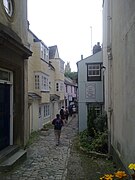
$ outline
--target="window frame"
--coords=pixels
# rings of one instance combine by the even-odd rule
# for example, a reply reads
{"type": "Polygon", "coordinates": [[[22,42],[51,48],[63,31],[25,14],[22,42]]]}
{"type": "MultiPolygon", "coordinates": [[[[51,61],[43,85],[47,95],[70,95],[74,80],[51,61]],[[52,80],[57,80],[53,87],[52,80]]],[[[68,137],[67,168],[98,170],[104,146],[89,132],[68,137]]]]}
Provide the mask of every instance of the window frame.
{"type": "Polygon", "coordinates": [[[56,82],[56,90],[58,93],[59,89],[59,84],[60,83],[56,82]]]}
{"type": "Polygon", "coordinates": [[[41,41],[40,46],[40,56],[41,60],[48,62],[49,62],[49,50],[41,41]]]}
{"type": "Polygon", "coordinates": [[[45,75],[47,74],[41,73],[35,73],[35,90],[45,91],[46,92],[50,91],[49,86],[49,76],[45,75]],[[38,77],[38,80],[36,80],[36,77],[38,77]]]}
{"type": "Polygon", "coordinates": [[[60,81],[58,82],[57,80],[56,85],[56,91],[59,92],[64,92],[64,82],[60,81]]]}
{"type": "Polygon", "coordinates": [[[12,17],[14,8],[13,1],[14,0],[10,0],[6,1],[8,0],[3,0],[3,4],[6,14],[10,17],[12,17]]]}
{"type": "Polygon", "coordinates": [[[101,81],[101,63],[88,63],[87,66],[87,81],[101,81]]]}
{"type": "Polygon", "coordinates": [[[95,105],[88,103],[87,106],[88,111],[89,111],[94,107],[96,115],[96,117],[97,117],[102,114],[102,105],[100,104],[95,104],[95,105]]]}
{"type": "Polygon", "coordinates": [[[46,118],[50,116],[50,104],[44,104],[43,108],[43,112],[44,118],[46,118]]]}

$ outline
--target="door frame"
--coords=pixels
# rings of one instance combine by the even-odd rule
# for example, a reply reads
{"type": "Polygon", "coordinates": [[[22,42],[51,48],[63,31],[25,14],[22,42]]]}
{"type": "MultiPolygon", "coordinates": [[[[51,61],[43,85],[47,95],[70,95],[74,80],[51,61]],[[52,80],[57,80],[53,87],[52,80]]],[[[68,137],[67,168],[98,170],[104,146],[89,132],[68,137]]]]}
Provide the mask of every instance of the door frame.
{"type": "Polygon", "coordinates": [[[6,80],[0,79],[0,84],[9,84],[10,86],[10,143],[9,141],[10,145],[13,145],[13,72],[6,69],[0,68],[0,72],[1,71],[8,73],[9,77],[10,78],[6,80]]]}

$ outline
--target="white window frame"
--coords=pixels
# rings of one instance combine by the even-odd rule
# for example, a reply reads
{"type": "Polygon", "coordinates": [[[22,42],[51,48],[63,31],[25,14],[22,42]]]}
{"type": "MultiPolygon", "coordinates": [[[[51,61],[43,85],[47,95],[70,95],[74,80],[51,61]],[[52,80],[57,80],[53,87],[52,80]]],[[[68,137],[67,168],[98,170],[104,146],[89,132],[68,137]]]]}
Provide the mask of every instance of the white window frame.
{"type": "Polygon", "coordinates": [[[56,91],[59,92],[64,92],[64,82],[60,81],[58,82],[57,80],[56,85],[56,91]]]}
{"type": "Polygon", "coordinates": [[[100,64],[88,64],[88,76],[90,77],[97,76],[95,77],[100,76],[101,76],[100,64]]]}
{"type": "Polygon", "coordinates": [[[35,74],[35,88],[36,90],[40,90],[40,75],[39,74],[35,74]]]}
{"type": "Polygon", "coordinates": [[[50,104],[44,104],[43,109],[44,114],[43,112],[44,115],[44,118],[46,118],[50,116],[50,104]]]}
{"type": "Polygon", "coordinates": [[[35,73],[35,90],[48,91],[49,91],[49,76],[43,73],[35,73]]]}
{"type": "Polygon", "coordinates": [[[41,42],[40,45],[40,56],[42,60],[49,62],[49,51],[47,47],[41,42]]]}
{"type": "MultiPolygon", "coordinates": [[[[102,107],[97,105],[94,106],[95,111],[97,118],[102,112],[102,107]]],[[[89,106],[89,110],[93,108],[93,106],[89,106]]]]}

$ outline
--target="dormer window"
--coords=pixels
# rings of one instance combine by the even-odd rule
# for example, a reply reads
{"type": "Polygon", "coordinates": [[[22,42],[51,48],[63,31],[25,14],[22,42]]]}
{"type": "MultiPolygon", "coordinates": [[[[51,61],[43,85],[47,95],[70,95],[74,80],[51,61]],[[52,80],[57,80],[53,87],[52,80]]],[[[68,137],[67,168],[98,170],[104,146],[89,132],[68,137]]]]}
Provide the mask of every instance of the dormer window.
{"type": "Polygon", "coordinates": [[[41,55],[41,59],[45,61],[49,61],[49,51],[47,47],[46,47],[42,42],[40,46],[41,48],[40,47],[41,54],[40,52],[41,55]]]}
{"type": "Polygon", "coordinates": [[[11,17],[13,13],[13,0],[3,0],[3,4],[6,12],[8,15],[9,16],[11,17]]]}

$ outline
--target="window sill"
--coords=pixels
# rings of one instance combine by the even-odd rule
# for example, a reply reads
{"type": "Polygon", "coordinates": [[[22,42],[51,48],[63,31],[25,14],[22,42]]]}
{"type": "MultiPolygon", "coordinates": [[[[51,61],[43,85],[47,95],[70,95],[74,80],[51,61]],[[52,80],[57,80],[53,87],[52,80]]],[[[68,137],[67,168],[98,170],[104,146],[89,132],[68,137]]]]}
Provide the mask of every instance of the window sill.
{"type": "Polygon", "coordinates": [[[51,91],[49,90],[41,90],[41,93],[49,93],[51,91]]]}

